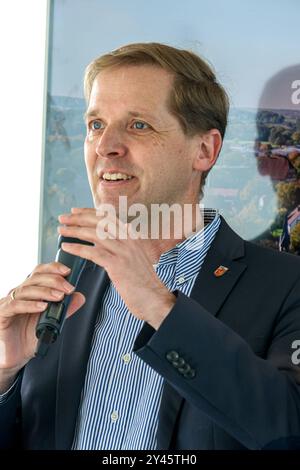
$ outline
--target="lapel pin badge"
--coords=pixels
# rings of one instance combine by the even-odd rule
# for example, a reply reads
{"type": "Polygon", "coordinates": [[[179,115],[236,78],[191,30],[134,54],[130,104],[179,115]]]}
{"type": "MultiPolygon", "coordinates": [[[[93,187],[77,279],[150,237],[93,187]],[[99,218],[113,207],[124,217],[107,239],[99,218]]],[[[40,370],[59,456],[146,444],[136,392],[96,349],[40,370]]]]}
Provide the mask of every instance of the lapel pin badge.
{"type": "Polygon", "coordinates": [[[217,277],[220,277],[224,275],[224,274],[230,269],[225,266],[221,265],[214,271],[214,275],[217,277]]]}

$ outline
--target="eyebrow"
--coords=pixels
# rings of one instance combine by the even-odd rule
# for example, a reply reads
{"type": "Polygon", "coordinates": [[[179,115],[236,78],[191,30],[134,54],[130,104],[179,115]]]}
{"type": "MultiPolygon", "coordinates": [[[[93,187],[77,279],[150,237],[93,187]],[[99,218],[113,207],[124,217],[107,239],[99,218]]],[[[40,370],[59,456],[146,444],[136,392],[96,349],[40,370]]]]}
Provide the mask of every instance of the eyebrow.
{"type": "MultiPolygon", "coordinates": [[[[158,121],[160,121],[158,117],[152,114],[145,110],[138,110],[136,111],[129,111],[128,114],[131,117],[138,117],[142,115],[145,115],[145,117],[149,117],[151,119],[158,121]]],[[[84,121],[88,121],[86,120],[91,117],[96,117],[100,115],[99,111],[96,110],[98,109],[92,109],[94,108],[91,109],[86,111],[83,116],[84,121]]]]}
{"type": "Polygon", "coordinates": [[[85,122],[89,117],[95,117],[99,114],[98,113],[96,110],[92,109],[88,111],[87,111],[83,114],[83,118],[85,122]]]}

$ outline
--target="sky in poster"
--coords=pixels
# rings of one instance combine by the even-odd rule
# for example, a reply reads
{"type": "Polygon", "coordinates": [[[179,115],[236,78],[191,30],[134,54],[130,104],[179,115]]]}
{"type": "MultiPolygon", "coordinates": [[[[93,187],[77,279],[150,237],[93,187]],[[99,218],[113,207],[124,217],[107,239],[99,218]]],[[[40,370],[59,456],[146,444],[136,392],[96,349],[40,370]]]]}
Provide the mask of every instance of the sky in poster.
{"type": "Polygon", "coordinates": [[[53,43],[51,62],[53,64],[50,77],[49,90],[53,95],[82,97],[82,78],[85,67],[90,60],[106,51],[127,43],[139,41],[154,41],[165,42],[180,47],[191,48],[206,57],[214,66],[221,81],[229,91],[233,105],[240,107],[256,107],[264,84],[274,74],[286,67],[299,63],[299,26],[300,4],[299,0],[216,0],[162,0],[130,0],[126,2],[119,0],[54,0],[53,43]]]}

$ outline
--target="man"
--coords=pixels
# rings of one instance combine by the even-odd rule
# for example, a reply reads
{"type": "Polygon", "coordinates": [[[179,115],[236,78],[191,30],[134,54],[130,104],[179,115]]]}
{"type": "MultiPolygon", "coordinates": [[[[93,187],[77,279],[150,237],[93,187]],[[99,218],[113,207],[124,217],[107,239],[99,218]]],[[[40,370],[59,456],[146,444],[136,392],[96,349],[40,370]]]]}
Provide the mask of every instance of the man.
{"type": "Polygon", "coordinates": [[[51,347],[45,358],[33,357],[36,347],[35,328],[40,312],[46,308],[45,303],[63,298],[73,288],[63,280],[68,273],[60,263],[40,264],[26,280],[0,302],[1,382],[0,428],[2,447],[17,446],[27,449],[236,449],[289,448],[299,446],[300,426],[300,373],[295,352],[300,336],[300,266],[298,258],[264,249],[242,240],[215,211],[204,212],[204,227],[198,227],[197,211],[206,175],[217,159],[226,127],[228,104],[226,94],[205,62],[193,53],[156,43],[129,45],[98,58],[87,69],[85,79],[87,136],[85,142],[85,158],[95,209],[73,209],[71,213],[60,216],[60,234],[88,241],[93,245],[63,244],[64,250],[88,260],[69,309],[69,317],[59,338],[51,347]],[[119,196],[125,196],[129,206],[138,203],[150,210],[153,204],[178,204],[183,208],[190,206],[194,209],[187,228],[196,233],[188,238],[176,236],[174,223],[169,238],[134,237],[130,217],[115,222],[122,236],[101,238],[98,233],[112,232],[114,225],[98,214],[105,205],[113,206],[120,217],[119,196]]]}

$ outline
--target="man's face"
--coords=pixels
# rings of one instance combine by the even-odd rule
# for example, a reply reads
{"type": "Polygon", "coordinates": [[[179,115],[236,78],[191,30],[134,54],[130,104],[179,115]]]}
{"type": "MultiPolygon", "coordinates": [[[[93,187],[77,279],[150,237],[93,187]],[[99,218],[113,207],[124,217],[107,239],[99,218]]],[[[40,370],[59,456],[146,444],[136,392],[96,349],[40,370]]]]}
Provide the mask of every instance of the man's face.
{"type": "Polygon", "coordinates": [[[94,81],[87,112],[87,136],[85,140],[85,158],[89,181],[96,207],[104,203],[111,203],[117,208],[120,196],[128,196],[128,207],[134,203],[142,203],[149,208],[151,203],[193,203],[197,201],[201,174],[192,167],[197,145],[195,138],[187,137],[183,132],[178,121],[168,110],[167,103],[173,80],[172,76],[162,69],[154,66],[146,65],[144,66],[124,66],[100,72],[94,81]],[[131,179],[109,180],[107,173],[120,174],[122,178],[128,175],[131,179]]]}

